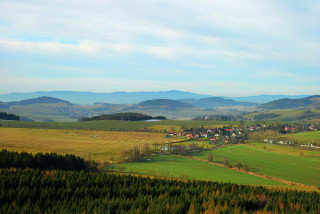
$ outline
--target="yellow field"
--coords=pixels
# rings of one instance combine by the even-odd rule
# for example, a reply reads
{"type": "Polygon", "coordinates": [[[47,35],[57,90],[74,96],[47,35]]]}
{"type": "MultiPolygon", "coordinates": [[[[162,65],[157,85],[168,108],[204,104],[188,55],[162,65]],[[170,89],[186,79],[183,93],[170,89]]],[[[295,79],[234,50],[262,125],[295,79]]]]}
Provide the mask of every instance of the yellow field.
{"type": "Polygon", "coordinates": [[[136,145],[140,145],[156,143],[166,142],[165,133],[135,132],[124,132],[102,131],[75,130],[53,129],[42,129],[20,128],[0,128],[0,149],[6,149],[12,151],[38,153],[36,152],[48,153],[53,152],[61,154],[71,153],[86,159],[90,158],[96,161],[110,161],[113,156],[116,161],[121,151],[132,148],[136,145]]]}

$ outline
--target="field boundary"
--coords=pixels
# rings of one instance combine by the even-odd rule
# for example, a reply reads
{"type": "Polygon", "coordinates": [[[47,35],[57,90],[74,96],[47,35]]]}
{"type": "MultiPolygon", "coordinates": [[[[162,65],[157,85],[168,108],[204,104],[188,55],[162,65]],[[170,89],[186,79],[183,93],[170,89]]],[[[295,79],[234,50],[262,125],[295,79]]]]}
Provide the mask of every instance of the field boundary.
{"type": "Polygon", "coordinates": [[[188,158],[194,160],[210,164],[222,167],[240,172],[263,178],[279,182],[289,185],[295,185],[310,188],[318,191],[318,188],[315,186],[299,183],[287,180],[274,177],[266,175],[264,175],[256,173],[233,167],[231,167],[231,168],[219,163],[211,162],[208,161],[203,159],[190,156],[186,156],[178,155],[180,156],[188,158]]]}

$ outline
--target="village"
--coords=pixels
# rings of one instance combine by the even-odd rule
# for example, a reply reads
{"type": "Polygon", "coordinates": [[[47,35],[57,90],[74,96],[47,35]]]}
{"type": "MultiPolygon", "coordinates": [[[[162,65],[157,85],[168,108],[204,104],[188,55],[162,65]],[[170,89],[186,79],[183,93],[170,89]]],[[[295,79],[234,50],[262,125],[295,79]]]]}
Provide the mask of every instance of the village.
{"type": "Polygon", "coordinates": [[[227,126],[220,128],[203,128],[205,127],[197,128],[193,128],[187,129],[183,131],[178,132],[172,131],[167,132],[167,139],[181,137],[185,139],[194,143],[196,140],[197,144],[206,143],[210,145],[234,144],[245,143],[246,140],[257,140],[261,142],[272,144],[283,144],[293,146],[300,146],[302,147],[320,149],[320,143],[316,142],[305,144],[303,144],[297,140],[292,138],[290,134],[317,131],[320,127],[319,123],[313,123],[315,124],[291,125],[285,124],[279,125],[257,124],[249,126],[241,126],[237,127],[231,126],[227,126]]]}

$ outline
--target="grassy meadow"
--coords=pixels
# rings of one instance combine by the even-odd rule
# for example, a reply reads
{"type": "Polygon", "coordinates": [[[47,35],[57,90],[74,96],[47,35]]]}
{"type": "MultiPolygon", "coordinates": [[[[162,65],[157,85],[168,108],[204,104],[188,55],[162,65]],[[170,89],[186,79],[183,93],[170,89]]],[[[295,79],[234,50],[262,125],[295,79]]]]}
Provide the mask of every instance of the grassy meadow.
{"type": "MultiPolygon", "coordinates": [[[[147,144],[167,142],[167,140],[164,133],[145,132],[130,132],[108,131],[94,130],[96,131],[86,130],[74,130],[52,129],[13,128],[0,128],[0,149],[4,149],[21,152],[22,151],[34,153],[40,152],[44,153],[49,152],[55,152],[61,154],[71,153],[86,159],[90,158],[96,161],[109,161],[113,158],[117,159],[121,151],[132,148],[136,145],[141,146],[147,143],[147,144]]],[[[173,142],[180,139],[169,139],[173,142]]]]}
{"type": "Polygon", "coordinates": [[[301,156],[302,153],[303,157],[316,157],[320,158],[320,151],[314,150],[305,149],[304,147],[298,148],[300,147],[295,147],[284,145],[277,144],[261,143],[255,143],[255,142],[247,144],[255,148],[260,149],[271,152],[284,154],[296,156],[301,156]]]}
{"type": "MultiPolygon", "coordinates": [[[[246,165],[249,167],[249,171],[274,177],[296,182],[316,186],[320,186],[320,161],[319,152],[315,153],[309,153],[305,156],[302,156],[283,154],[255,148],[245,145],[235,145],[221,148],[209,151],[199,152],[193,156],[201,158],[207,160],[208,154],[212,153],[214,162],[222,163],[224,157],[227,157],[230,164],[235,165],[240,162],[242,165],[246,165]]],[[[297,148],[296,154],[299,154],[299,150],[297,148]]]]}
{"type": "Polygon", "coordinates": [[[309,131],[311,132],[306,132],[290,134],[284,135],[284,137],[286,137],[290,139],[297,140],[295,141],[306,143],[306,144],[311,143],[316,143],[320,144],[320,131],[309,131]]]}
{"type": "Polygon", "coordinates": [[[258,177],[240,172],[206,163],[194,160],[189,159],[185,157],[173,155],[157,155],[152,157],[148,160],[143,162],[137,163],[132,163],[122,164],[125,168],[125,172],[132,173],[136,173],[155,176],[163,176],[181,178],[186,178],[199,180],[203,180],[223,182],[227,182],[240,184],[263,185],[285,185],[281,183],[263,178],[258,177]]]}

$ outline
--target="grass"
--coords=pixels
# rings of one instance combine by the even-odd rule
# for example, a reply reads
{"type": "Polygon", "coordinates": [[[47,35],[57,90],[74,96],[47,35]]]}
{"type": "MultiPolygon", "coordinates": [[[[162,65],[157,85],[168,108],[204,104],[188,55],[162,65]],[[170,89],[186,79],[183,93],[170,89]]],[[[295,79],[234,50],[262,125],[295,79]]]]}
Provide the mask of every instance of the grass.
{"type": "Polygon", "coordinates": [[[150,160],[138,163],[129,163],[121,165],[125,167],[125,171],[131,173],[137,173],[149,175],[154,176],[162,176],[182,178],[186,178],[199,180],[203,180],[223,182],[227,182],[240,184],[263,185],[284,185],[278,182],[262,178],[221,167],[198,161],[189,159],[185,157],[173,155],[156,155],[158,156],[153,156],[150,160]]]}
{"type": "Polygon", "coordinates": [[[301,156],[300,152],[303,152],[303,156],[306,157],[316,157],[320,158],[320,149],[319,151],[313,150],[307,150],[303,148],[295,147],[293,147],[285,145],[261,143],[249,143],[249,145],[259,149],[261,149],[272,152],[284,154],[297,156],[301,156]]]}
{"type": "Polygon", "coordinates": [[[300,183],[312,185],[316,186],[320,186],[320,159],[318,155],[305,156],[301,157],[292,155],[276,153],[251,147],[244,145],[235,145],[237,146],[232,146],[220,148],[215,150],[207,151],[196,154],[194,156],[202,158],[207,159],[209,153],[213,153],[213,161],[222,163],[223,158],[227,156],[229,163],[235,165],[239,162],[244,165],[249,166],[249,170],[257,173],[300,183]]]}
{"type": "Polygon", "coordinates": [[[290,139],[297,140],[295,141],[306,143],[306,144],[311,143],[320,143],[320,131],[311,131],[309,132],[297,133],[284,135],[284,137],[286,137],[290,139]]]}
{"type": "MultiPolygon", "coordinates": [[[[157,142],[166,142],[165,134],[161,133],[139,132],[121,132],[81,130],[44,129],[16,128],[0,128],[0,149],[6,149],[12,151],[22,151],[34,153],[41,152],[45,153],[48,152],[55,152],[61,154],[71,153],[86,159],[90,158],[96,161],[110,161],[113,157],[117,159],[121,151],[132,148],[137,145],[151,144],[157,142]]],[[[174,142],[175,138],[170,140],[174,142]]]]}

